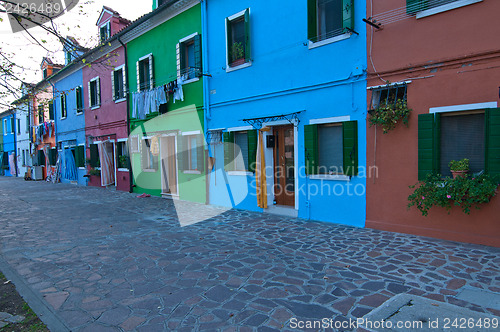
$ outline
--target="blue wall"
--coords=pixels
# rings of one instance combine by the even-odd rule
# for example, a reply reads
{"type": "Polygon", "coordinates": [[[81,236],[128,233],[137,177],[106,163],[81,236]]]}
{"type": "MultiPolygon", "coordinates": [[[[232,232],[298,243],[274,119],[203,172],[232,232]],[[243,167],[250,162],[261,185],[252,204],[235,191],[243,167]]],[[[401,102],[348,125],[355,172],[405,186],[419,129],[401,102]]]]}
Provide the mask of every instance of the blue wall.
{"type": "MultiPolygon", "coordinates": [[[[77,114],[76,93],[76,87],[83,86],[83,81],[82,70],[79,69],[65,77],[60,79],[56,76],[54,84],[54,103],[56,130],[56,136],[57,146],[61,145],[63,147],[85,144],[85,117],[84,110],[81,114],[77,114]],[[61,99],[60,97],[62,93],[66,93],[67,115],[65,119],[61,119],[61,99]]],[[[83,169],[77,169],[78,175],[78,185],[87,185],[87,178],[83,178],[87,171],[83,169]]],[[[61,182],[71,182],[63,178],[62,177],[61,182]]]]}
{"type": "MultiPolygon", "coordinates": [[[[207,2],[204,56],[208,56],[208,71],[213,77],[205,79],[208,84],[205,95],[209,105],[207,128],[214,129],[248,126],[242,119],[291,113],[301,111],[296,136],[296,150],[300,172],[296,194],[298,198],[298,217],[340,223],[363,227],[365,222],[366,208],[364,167],[366,162],[366,28],[362,20],[366,11],[366,1],[355,1],[355,29],[360,35],[353,34],[346,39],[309,49],[307,35],[307,1],[248,1],[213,0],[207,2]],[[310,124],[310,120],[330,117],[343,117],[358,121],[358,159],[361,173],[347,181],[315,180],[305,177],[304,125],[310,124]],[[251,50],[252,66],[226,73],[226,51],[225,18],[240,12],[250,7],[251,50]],[[323,188],[324,194],[313,195],[310,189],[323,188]],[[328,195],[328,191],[338,193],[328,195]]],[[[229,175],[223,171],[223,145],[211,146],[212,154],[216,160],[216,170],[210,176],[210,203],[225,206],[235,206],[239,208],[260,211],[256,203],[253,175],[229,175]],[[231,192],[235,194],[234,203],[228,198],[228,183],[231,192]]],[[[272,153],[272,149],[267,149],[266,153],[272,153]]]]}
{"type": "MultiPolygon", "coordinates": [[[[18,122],[14,121],[14,129],[12,132],[11,123],[11,119],[16,117],[15,116],[14,114],[4,116],[1,120],[3,123],[5,118],[6,121],[7,119],[7,125],[4,124],[4,131],[7,134],[3,136],[3,145],[4,152],[8,152],[9,157],[13,151],[14,153],[16,149],[15,146],[15,142],[17,130],[16,125],[17,127],[17,123],[18,122]]],[[[10,171],[12,170],[8,169],[4,171],[4,175],[7,176],[14,176],[15,172],[16,171],[12,172],[10,171]]],[[[3,131],[2,134],[3,135],[3,131]]]]}

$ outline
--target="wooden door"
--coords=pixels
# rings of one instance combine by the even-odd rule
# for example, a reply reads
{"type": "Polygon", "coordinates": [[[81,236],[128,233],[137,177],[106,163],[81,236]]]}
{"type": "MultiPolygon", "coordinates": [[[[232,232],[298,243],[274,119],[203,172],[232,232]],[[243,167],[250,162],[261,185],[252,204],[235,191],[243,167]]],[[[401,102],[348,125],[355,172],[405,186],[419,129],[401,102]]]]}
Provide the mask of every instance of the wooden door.
{"type": "Polygon", "coordinates": [[[177,195],[177,170],[176,153],[176,149],[175,136],[169,136],[165,137],[162,137],[161,148],[161,161],[162,183],[162,193],[174,195],[177,195]]]}
{"type": "Polygon", "coordinates": [[[294,152],[294,127],[291,125],[287,126],[274,127],[275,144],[274,151],[274,189],[276,205],[295,206],[295,183],[294,152]]]}

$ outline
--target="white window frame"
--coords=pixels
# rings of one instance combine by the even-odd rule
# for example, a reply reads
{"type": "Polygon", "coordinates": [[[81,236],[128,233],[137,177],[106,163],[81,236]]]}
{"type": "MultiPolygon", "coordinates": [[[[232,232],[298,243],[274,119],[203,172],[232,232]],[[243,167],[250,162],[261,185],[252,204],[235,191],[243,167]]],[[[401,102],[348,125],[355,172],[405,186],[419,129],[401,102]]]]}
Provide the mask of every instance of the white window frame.
{"type": "Polygon", "coordinates": [[[198,155],[197,146],[193,147],[191,145],[191,138],[195,137],[194,138],[196,141],[196,136],[200,134],[200,131],[191,131],[193,132],[188,132],[182,133],[182,136],[186,136],[188,153],[187,154],[188,159],[187,161],[188,167],[189,169],[183,171],[184,174],[201,174],[201,172],[197,170],[192,168],[192,159],[191,150],[197,151],[196,152],[196,158],[198,158],[198,155]]]}
{"type": "Polygon", "coordinates": [[[150,149],[147,150],[149,151],[145,151],[146,149],[144,148],[145,142],[145,140],[152,140],[153,137],[145,136],[144,135],[141,139],[141,170],[145,172],[157,172],[156,168],[155,170],[154,168],[154,165],[149,165],[149,163],[151,160],[149,158],[152,157],[153,157],[154,160],[154,156],[152,154],[150,149]],[[148,153],[148,160],[148,165],[144,165],[143,162],[143,153],[147,153],[146,152],[148,153]],[[147,166],[149,166],[153,167],[153,168],[146,167],[147,166]]]}
{"type": "Polygon", "coordinates": [[[112,72],[111,72],[112,92],[112,96],[115,103],[119,103],[125,101],[126,101],[126,91],[127,89],[126,84],[126,80],[125,65],[124,64],[122,65],[114,68],[112,72]],[[115,85],[114,81],[115,73],[120,70],[122,70],[123,94],[123,98],[118,99],[114,99],[116,98],[115,93],[115,85]]]}
{"type": "MultiPolygon", "coordinates": [[[[84,114],[84,93],[83,86],[81,85],[75,88],[75,99],[76,103],[75,104],[76,112],[75,112],[77,116],[84,114]],[[81,89],[82,107],[81,112],[79,112],[78,107],[78,100],[77,89],[78,87],[81,89]]],[[[90,94],[90,91],[89,92],[90,94]]]]}
{"type": "Polygon", "coordinates": [[[225,19],[225,44],[226,49],[225,54],[226,52],[226,71],[227,73],[249,67],[252,65],[252,60],[250,59],[246,62],[240,65],[232,67],[229,66],[229,60],[228,56],[229,52],[228,47],[228,42],[229,38],[227,28],[227,21],[232,21],[241,17],[245,18],[244,17],[246,11],[248,8],[249,16],[251,16],[251,11],[250,7],[249,7],[237,13],[230,16],[225,19]]]}
{"type": "Polygon", "coordinates": [[[134,153],[140,153],[140,143],[139,136],[137,135],[132,135],[134,136],[130,136],[130,138],[129,151],[130,155],[134,153]]]}
{"type": "Polygon", "coordinates": [[[484,0],[458,0],[455,2],[446,4],[436,7],[421,11],[416,13],[416,19],[420,19],[426,17],[451,10],[469,5],[481,2],[484,0]]]}
{"type": "Polygon", "coordinates": [[[465,104],[461,105],[457,105],[438,107],[429,108],[429,113],[435,113],[456,112],[465,111],[478,110],[490,108],[495,108],[499,107],[497,102],[483,102],[485,103],[465,104]]]}
{"type": "MultiPolygon", "coordinates": [[[[130,159],[130,147],[128,145],[128,138],[124,138],[120,139],[117,139],[116,142],[116,147],[118,151],[118,143],[125,143],[127,145],[127,149],[129,152],[129,161],[130,159]]],[[[127,168],[117,168],[117,171],[129,171],[129,169],[127,168]]]]}
{"type": "MultiPolygon", "coordinates": [[[[82,170],[86,170],[86,166],[85,168],[86,162],[86,147],[84,143],[80,144],[77,145],[79,146],[83,146],[84,148],[84,156],[83,154],[84,160],[84,166],[82,167],[78,167],[78,169],[82,170]]],[[[76,151],[75,152],[76,154],[76,151]]]]}
{"type": "Polygon", "coordinates": [[[102,43],[103,43],[111,37],[111,30],[110,23],[109,19],[106,23],[102,24],[99,28],[99,42],[102,43]],[[103,40],[101,40],[101,29],[104,27],[106,27],[107,33],[107,38],[103,40]]]}
{"type": "MultiPolygon", "coordinates": [[[[177,67],[177,78],[179,78],[182,76],[181,72],[183,68],[182,67],[183,64],[180,63],[180,48],[183,47],[183,44],[192,40],[194,41],[194,38],[200,33],[196,32],[190,35],[183,38],[179,40],[178,44],[176,46],[177,67]]],[[[184,84],[186,84],[194,82],[199,81],[199,77],[194,77],[194,78],[184,81],[183,85],[184,84]]]]}
{"type": "Polygon", "coordinates": [[[60,120],[63,120],[67,118],[68,111],[67,102],[67,95],[65,94],[61,94],[60,96],[61,114],[60,120]],[[66,111],[65,109],[66,116],[63,117],[62,115],[63,113],[63,104],[62,100],[64,97],[64,104],[66,111]]]}
{"type": "Polygon", "coordinates": [[[91,110],[94,110],[100,108],[101,104],[100,82],[100,80],[99,76],[92,78],[89,82],[89,105],[91,110]],[[92,82],[96,82],[96,88],[97,100],[97,104],[93,106],[92,105],[91,85],[92,82]]]}
{"type": "Polygon", "coordinates": [[[141,91],[145,91],[153,89],[155,85],[154,78],[154,68],[153,57],[153,53],[150,53],[138,59],[136,63],[137,77],[137,91],[141,93],[139,70],[139,66],[141,61],[148,59],[149,61],[149,74],[150,78],[149,87],[146,89],[141,91]]]}

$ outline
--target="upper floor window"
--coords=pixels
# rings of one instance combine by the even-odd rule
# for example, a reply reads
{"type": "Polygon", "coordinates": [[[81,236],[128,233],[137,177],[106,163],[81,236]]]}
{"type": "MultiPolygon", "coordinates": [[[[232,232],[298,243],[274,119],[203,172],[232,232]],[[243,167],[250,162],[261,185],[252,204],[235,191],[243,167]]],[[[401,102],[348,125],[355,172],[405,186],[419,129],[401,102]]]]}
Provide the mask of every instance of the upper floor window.
{"type": "Polygon", "coordinates": [[[67,109],[66,94],[62,94],[60,97],[61,109],[61,119],[63,119],[67,117],[67,109]]]}
{"type": "Polygon", "coordinates": [[[77,86],[75,90],[76,98],[76,113],[78,114],[82,114],[84,109],[83,100],[83,90],[81,86],[77,86]]]}
{"type": "Polygon", "coordinates": [[[53,120],[55,119],[54,110],[54,104],[52,99],[49,103],[49,120],[53,120]]]}
{"type": "Polygon", "coordinates": [[[185,76],[183,77],[188,80],[193,79],[200,76],[202,64],[201,63],[201,37],[197,32],[183,39],[181,39],[177,45],[177,77],[185,76]]]}
{"type": "Polygon", "coordinates": [[[124,65],[121,66],[116,68],[115,68],[113,72],[112,73],[112,82],[113,100],[117,101],[118,100],[123,100],[125,97],[125,74],[124,65]]]}
{"type": "Polygon", "coordinates": [[[48,74],[48,69],[46,68],[44,69],[43,70],[43,77],[44,79],[47,78],[48,74]]]}
{"type": "Polygon", "coordinates": [[[17,119],[17,133],[20,134],[21,134],[21,120],[19,119],[17,119]]]}
{"type": "Polygon", "coordinates": [[[408,14],[417,14],[417,19],[419,16],[423,17],[445,11],[457,8],[471,4],[483,1],[484,0],[406,0],[406,10],[408,14]],[[421,12],[433,9],[435,9],[431,12],[426,14],[421,12]]]}
{"type": "Polygon", "coordinates": [[[137,74],[137,79],[138,91],[142,91],[150,89],[154,87],[153,78],[153,54],[148,55],[141,58],[136,62],[137,74]]]}
{"type": "Polygon", "coordinates": [[[110,36],[110,22],[107,22],[107,23],[101,26],[100,29],[100,42],[102,43],[107,40],[110,36]]]}
{"type": "Polygon", "coordinates": [[[100,93],[100,81],[99,77],[96,77],[89,81],[88,85],[89,93],[89,104],[91,108],[97,108],[99,107],[101,102],[100,93]]]}
{"type": "Polygon", "coordinates": [[[349,32],[349,31],[354,29],[354,0],[308,0],[308,39],[314,43],[335,37],[349,32]]]}
{"type": "Polygon", "coordinates": [[[38,123],[41,124],[44,122],[44,106],[42,105],[38,105],[38,123]]]}
{"type": "Polygon", "coordinates": [[[227,45],[226,62],[228,67],[236,67],[251,61],[250,42],[250,13],[249,8],[243,11],[230,17],[226,18],[226,33],[227,45]]]}
{"type": "Polygon", "coordinates": [[[376,109],[380,106],[383,106],[393,104],[398,101],[406,102],[407,93],[407,86],[404,82],[404,84],[397,84],[373,89],[372,94],[371,109],[376,109]]]}

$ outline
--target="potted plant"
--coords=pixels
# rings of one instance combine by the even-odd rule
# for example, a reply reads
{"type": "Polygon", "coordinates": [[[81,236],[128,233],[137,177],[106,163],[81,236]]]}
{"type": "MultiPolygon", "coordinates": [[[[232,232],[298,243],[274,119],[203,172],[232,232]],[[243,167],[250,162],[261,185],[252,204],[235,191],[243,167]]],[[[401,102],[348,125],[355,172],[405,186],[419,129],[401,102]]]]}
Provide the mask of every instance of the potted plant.
{"type": "Polygon", "coordinates": [[[231,64],[232,66],[236,66],[245,63],[243,43],[239,42],[234,42],[231,47],[231,64]]]}
{"type": "Polygon", "coordinates": [[[119,168],[128,168],[129,166],[129,157],[125,155],[120,155],[118,159],[119,168]]]}
{"type": "Polygon", "coordinates": [[[454,179],[457,177],[465,177],[465,176],[469,169],[469,159],[465,158],[457,161],[453,160],[452,159],[448,165],[449,166],[454,179]]]}
{"type": "Polygon", "coordinates": [[[97,169],[93,169],[93,168],[89,170],[89,175],[99,176],[101,175],[101,171],[97,169]]]}
{"type": "Polygon", "coordinates": [[[406,100],[397,100],[397,101],[383,105],[379,105],[376,109],[369,111],[370,116],[369,117],[370,126],[375,125],[381,125],[384,134],[391,130],[395,128],[400,121],[408,127],[408,122],[410,114],[412,110],[408,108],[406,100]]]}

